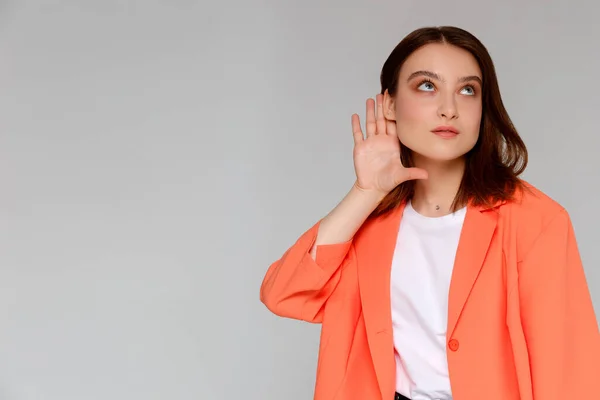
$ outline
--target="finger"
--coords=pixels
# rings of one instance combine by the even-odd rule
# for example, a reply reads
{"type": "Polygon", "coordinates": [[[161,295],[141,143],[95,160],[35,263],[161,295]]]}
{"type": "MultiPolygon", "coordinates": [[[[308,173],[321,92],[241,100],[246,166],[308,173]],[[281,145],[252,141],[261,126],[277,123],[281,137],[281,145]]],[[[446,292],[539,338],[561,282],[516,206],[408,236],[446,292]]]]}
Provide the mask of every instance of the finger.
{"type": "Polygon", "coordinates": [[[428,173],[426,170],[419,168],[407,168],[403,170],[406,175],[407,179],[407,180],[422,179],[427,179],[428,177],[428,173]]]}
{"type": "Polygon", "coordinates": [[[357,144],[363,141],[364,139],[363,133],[361,129],[359,117],[357,114],[353,114],[351,119],[352,121],[352,128],[354,140],[354,144],[357,144]]]}
{"type": "Polygon", "coordinates": [[[386,121],[384,117],[383,110],[383,95],[379,94],[376,97],[376,104],[377,108],[376,113],[376,130],[377,134],[386,134],[386,121]]]}
{"type": "Polygon", "coordinates": [[[375,107],[375,103],[373,99],[369,98],[366,103],[366,133],[368,138],[376,134],[376,130],[375,107]]]}

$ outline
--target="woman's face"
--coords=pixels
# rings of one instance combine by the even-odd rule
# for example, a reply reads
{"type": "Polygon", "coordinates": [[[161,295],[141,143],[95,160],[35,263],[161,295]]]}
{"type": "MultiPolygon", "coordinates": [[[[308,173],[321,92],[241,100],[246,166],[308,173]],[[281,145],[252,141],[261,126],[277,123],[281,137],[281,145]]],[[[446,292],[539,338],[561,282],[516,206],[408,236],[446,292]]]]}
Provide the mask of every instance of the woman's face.
{"type": "Polygon", "coordinates": [[[438,161],[451,161],[461,157],[474,147],[478,139],[482,110],[482,74],[476,59],[466,50],[448,44],[428,44],[417,50],[408,57],[400,71],[396,96],[392,98],[386,94],[384,101],[388,119],[396,121],[398,135],[400,142],[423,158],[438,161]],[[443,131],[455,129],[457,133],[443,131]]]}

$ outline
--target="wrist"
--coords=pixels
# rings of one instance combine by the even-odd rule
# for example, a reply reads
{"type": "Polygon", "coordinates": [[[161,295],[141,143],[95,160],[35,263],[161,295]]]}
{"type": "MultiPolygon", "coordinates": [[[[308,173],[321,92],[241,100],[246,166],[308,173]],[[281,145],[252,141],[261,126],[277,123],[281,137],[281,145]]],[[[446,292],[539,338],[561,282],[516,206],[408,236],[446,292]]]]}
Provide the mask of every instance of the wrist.
{"type": "Polygon", "coordinates": [[[354,193],[358,196],[368,201],[373,203],[378,204],[387,196],[387,194],[373,189],[364,189],[360,187],[356,181],[355,181],[351,190],[354,193]]]}

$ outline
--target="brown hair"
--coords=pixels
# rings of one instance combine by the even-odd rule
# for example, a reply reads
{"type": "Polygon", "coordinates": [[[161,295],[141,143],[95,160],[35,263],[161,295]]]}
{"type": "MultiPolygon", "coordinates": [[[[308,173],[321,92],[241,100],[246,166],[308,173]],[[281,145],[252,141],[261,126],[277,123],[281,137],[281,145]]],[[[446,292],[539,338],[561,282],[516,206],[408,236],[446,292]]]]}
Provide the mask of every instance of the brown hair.
{"type": "MultiPolygon", "coordinates": [[[[527,149],[510,119],[502,101],[494,65],[490,55],[482,43],[470,33],[457,27],[444,26],[420,28],[407,35],[393,50],[383,65],[380,78],[382,95],[387,90],[392,97],[396,94],[400,70],[405,61],[414,51],[427,44],[434,43],[443,43],[459,47],[468,51],[475,57],[483,74],[482,101],[482,112],[479,138],[473,149],[466,154],[465,172],[457,194],[451,207],[453,211],[469,203],[476,206],[492,206],[498,202],[511,200],[516,190],[524,188],[523,182],[517,177],[525,170],[527,163],[527,149]]],[[[399,185],[386,196],[370,216],[375,217],[387,213],[413,196],[415,181],[409,180],[399,185]]],[[[405,167],[413,167],[411,151],[401,143],[401,161],[405,167]]]]}

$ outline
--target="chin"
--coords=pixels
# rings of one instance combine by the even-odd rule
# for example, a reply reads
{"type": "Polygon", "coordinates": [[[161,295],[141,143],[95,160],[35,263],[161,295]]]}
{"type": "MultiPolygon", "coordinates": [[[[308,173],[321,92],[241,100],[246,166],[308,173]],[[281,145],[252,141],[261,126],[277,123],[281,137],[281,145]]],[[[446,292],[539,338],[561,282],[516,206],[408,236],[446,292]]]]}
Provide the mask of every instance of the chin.
{"type": "Polygon", "coordinates": [[[406,138],[400,138],[401,143],[406,147],[412,151],[415,162],[419,161],[432,162],[440,162],[447,163],[464,159],[464,156],[473,149],[477,141],[477,137],[463,137],[450,140],[435,138],[427,138],[430,140],[416,140],[408,137],[406,138]]]}
{"type": "Polygon", "coordinates": [[[413,147],[404,145],[411,150],[413,154],[413,158],[415,162],[432,162],[439,163],[441,162],[446,163],[450,163],[454,161],[462,161],[465,155],[470,151],[472,147],[466,148],[447,147],[437,148],[431,148],[435,146],[431,146],[428,148],[419,148],[422,146],[415,146],[413,147]]]}
{"type": "Polygon", "coordinates": [[[456,161],[463,160],[466,153],[452,154],[443,154],[435,153],[425,154],[415,153],[421,160],[430,162],[439,163],[450,163],[456,161]]]}

